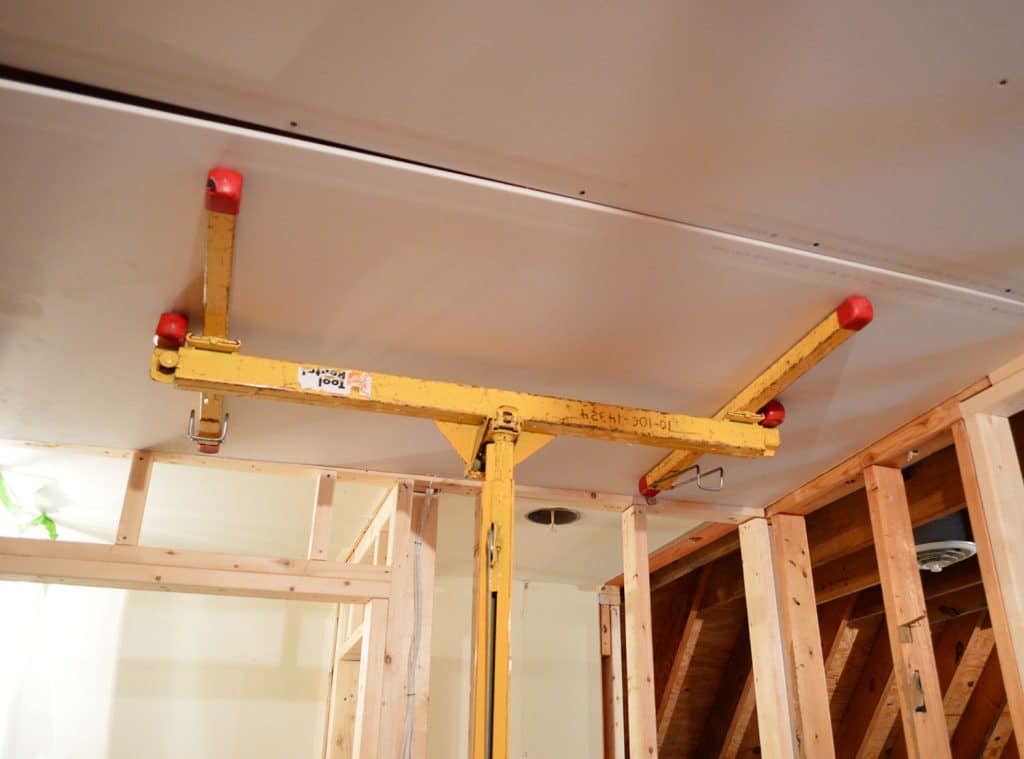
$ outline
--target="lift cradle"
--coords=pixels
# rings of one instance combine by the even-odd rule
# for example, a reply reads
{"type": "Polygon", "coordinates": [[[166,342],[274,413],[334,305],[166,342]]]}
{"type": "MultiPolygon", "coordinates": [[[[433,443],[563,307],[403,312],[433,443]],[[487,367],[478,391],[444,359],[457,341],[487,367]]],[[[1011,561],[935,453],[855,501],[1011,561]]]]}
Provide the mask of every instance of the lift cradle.
{"type": "Polygon", "coordinates": [[[228,336],[229,298],[235,223],[241,200],[242,176],[220,167],[209,172],[206,190],[208,229],[203,335],[190,334],[185,316],[166,312],[159,320],[150,368],[153,380],[200,392],[199,428],[190,423],[190,435],[204,453],[218,453],[227,425],[223,396],[239,395],[432,419],[465,463],[467,476],[484,480],[478,502],[475,559],[471,741],[473,759],[507,757],[508,707],[515,467],[560,434],[670,449],[666,457],[639,480],[640,497],[651,499],[667,489],[706,452],[741,457],[773,456],[778,449],[784,409],[775,397],[871,319],[871,304],[864,298],[850,297],[710,418],[372,372],[305,362],[300,363],[242,354],[240,342],[228,336]]]}

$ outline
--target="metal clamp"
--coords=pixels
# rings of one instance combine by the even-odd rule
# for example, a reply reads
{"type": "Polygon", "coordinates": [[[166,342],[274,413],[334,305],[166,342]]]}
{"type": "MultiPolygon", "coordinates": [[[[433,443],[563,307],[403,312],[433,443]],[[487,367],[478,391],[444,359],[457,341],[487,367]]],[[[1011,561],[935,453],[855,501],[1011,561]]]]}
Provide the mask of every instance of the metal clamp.
{"type": "Polygon", "coordinates": [[[229,414],[225,413],[221,426],[221,433],[219,437],[214,437],[200,436],[195,434],[195,411],[193,408],[190,413],[187,432],[188,437],[195,443],[203,445],[218,445],[225,441],[228,429],[229,414]]]}
{"type": "Polygon", "coordinates": [[[488,567],[493,568],[496,561],[496,541],[494,524],[492,524],[488,532],[487,541],[487,547],[488,567]]]}
{"type": "MultiPolygon", "coordinates": [[[[720,466],[702,473],[699,464],[693,464],[680,472],[668,474],[652,485],[653,488],[660,490],[662,485],[670,481],[675,480],[673,484],[664,490],[673,490],[695,482],[699,489],[709,492],[718,492],[724,489],[725,481],[724,468],[720,466]],[[718,475],[716,484],[707,484],[707,479],[715,475],[718,475]]],[[[647,499],[650,505],[656,500],[653,496],[647,499]]]]}

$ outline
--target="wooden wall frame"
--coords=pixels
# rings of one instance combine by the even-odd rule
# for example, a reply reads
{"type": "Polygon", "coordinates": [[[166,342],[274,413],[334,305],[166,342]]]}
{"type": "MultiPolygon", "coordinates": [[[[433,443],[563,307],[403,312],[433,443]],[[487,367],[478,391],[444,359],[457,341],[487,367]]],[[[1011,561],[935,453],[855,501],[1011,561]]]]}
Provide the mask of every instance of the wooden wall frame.
{"type": "MultiPolygon", "coordinates": [[[[651,588],[663,588],[688,575],[689,588],[699,587],[697,571],[715,570],[710,592],[690,609],[699,627],[702,613],[715,611],[740,598],[770,610],[788,595],[777,590],[784,572],[776,570],[773,583],[762,582],[775,561],[765,551],[755,563],[762,571],[758,583],[742,581],[755,548],[750,538],[779,518],[807,515],[829,505],[876,501],[874,531],[857,522],[852,538],[818,535],[814,548],[813,606],[833,601],[828,624],[822,619],[820,637],[841,654],[844,624],[876,618],[894,624],[896,667],[890,667],[891,726],[904,719],[893,756],[949,755],[950,747],[984,743],[986,755],[998,756],[1011,729],[1014,736],[1006,756],[1024,752],[1024,564],[1019,557],[1024,538],[1024,481],[1020,469],[1021,452],[1015,449],[1009,416],[1024,412],[1024,360],[1021,356],[764,508],[765,520],[753,515],[734,524],[706,524],[670,543],[650,557],[651,588]],[[903,489],[902,469],[916,464],[909,487],[914,526],[963,508],[965,500],[978,550],[977,565],[920,578],[908,523],[894,533],[890,523],[903,489]],[[970,694],[989,649],[984,644],[987,629],[1000,656],[986,660],[989,680],[1000,670],[1006,691],[1005,707],[994,706],[974,721],[998,715],[997,722],[967,725],[966,718],[953,738],[964,702],[951,715],[943,715],[943,700],[965,700],[953,688],[970,694]],[[949,662],[951,643],[933,644],[926,622],[962,617],[962,625],[978,625],[991,611],[992,619],[969,636],[975,650],[962,667],[949,662]],[[916,710],[930,700],[930,714],[945,717],[929,728],[916,710]],[[918,629],[907,604],[914,584],[924,598],[916,606],[918,629]],[[910,735],[909,750],[903,753],[904,735],[910,735]],[[742,549],[742,561],[728,556],[742,549]],[[906,728],[907,708],[914,727],[906,728]],[[936,663],[936,651],[946,658],[936,663]]],[[[763,613],[759,623],[750,622],[751,646],[756,658],[782,668],[788,644],[765,645],[763,613]]],[[[732,720],[745,725],[753,708],[754,677],[750,677],[738,700],[732,720]]],[[[764,756],[801,755],[801,741],[769,747],[759,730],[764,756]]],[[[728,729],[721,755],[734,756],[743,737],[722,718],[728,729]]],[[[893,740],[887,725],[872,739],[879,749],[893,740]]],[[[805,719],[798,697],[789,696],[797,710],[790,721],[795,726],[805,719]]],[[[678,621],[679,651],[686,645],[686,628],[678,621]]],[[[880,637],[882,649],[891,648],[884,630],[880,637]]],[[[658,731],[670,729],[659,714],[658,731]]],[[[827,650],[824,658],[827,669],[834,652],[827,650]]],[[[773,628],[785,629],[781,613],[773,628]]],[[[791,632],[773,638],[790,641],[791,632]]]]}
{"type": "MultiPolygon", "coordinates": [[[[338,604],[322,749],[324,759],[374,759],[401,756],[405,743],[414,757],[426,756],[426,707],[429,697],[430,636],[437,522],[436,490],[416,492],[417,483],[409,479],[393,480],[375,513],[343,562],[330,560],[328,555],[335,483],[340,473],[328,468],[217,460],[221,468],[316,478],[315,496],[311,505],[308,551],[305,559],[278,558],[138,546],[153,464],[161,460],[184,465],[210,466],[210,458],[139,450],[133,453],[114,544],[104,544],[0,537],[0,579],[121,588],[328,602],[338,604]]],[[[353,478],[389,483],[387,476],[358,472],[353,478]]],[[[74,448],[77,453],[125,456],[105,449],[74,448]]]]}

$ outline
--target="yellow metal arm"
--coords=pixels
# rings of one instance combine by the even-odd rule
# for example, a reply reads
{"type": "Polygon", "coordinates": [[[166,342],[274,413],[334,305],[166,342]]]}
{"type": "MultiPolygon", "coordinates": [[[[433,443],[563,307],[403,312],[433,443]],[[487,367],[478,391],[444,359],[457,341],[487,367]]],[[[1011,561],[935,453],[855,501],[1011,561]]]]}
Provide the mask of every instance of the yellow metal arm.
{"type": "Polygon", "coordinates": [[[740,421],[716,420],[599,403],[435,381],[243,355],[208,346],[201,349],[187,345],[177,350],[155,349],[151,372],[154,379],[175,384],[178,388],[228,394],[264,397],[306,404],[352,408],[471,425],[483,425],[503,407],[515,408],[522,420],[522,431],[558,435],[568,435],[745,457],[773,456],[779,444],[778,432],[740,421]]]}
{"type": "MultiPolygon", "coordinates": [[[[712,418],[718,420],[724,419],[733,414],[758,411],[850,337],[869,323],[873,317],[872,305],[865,297],[851,296],[789,349],[750,384],[738,393],[717,411],[712,418]]],[[[639,488],[642,495],[650,496],[671,488],[676,478],[699,458],[702,452],[695,450],[671,452],[640,479],[639,488]]]]}

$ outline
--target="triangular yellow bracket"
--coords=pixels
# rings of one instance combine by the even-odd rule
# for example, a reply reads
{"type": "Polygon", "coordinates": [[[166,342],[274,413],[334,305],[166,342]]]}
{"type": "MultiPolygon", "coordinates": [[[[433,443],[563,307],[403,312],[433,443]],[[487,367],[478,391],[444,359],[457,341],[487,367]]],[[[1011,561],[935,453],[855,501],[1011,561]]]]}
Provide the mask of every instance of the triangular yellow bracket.
{"type": "MultiPolygon", "coordinates": [[[[473,425],[436,421],[436,425],[466,465],[466,477],[477,479],[481,477],[481,473],[472,469],[484,440],[486,425],[473,425]]],[[[518,435],[514,449],[514,463],[518,464],[524,461],[553,440],[555,436],[541,433],[523,432],[518,435]]]]}
{"type": "Polygon", "coordinates": [[[525,460],[552,441],[556,436],[541,433],[531,432],[522,432],[517,438],[514,449],[514,463],[517,465],[525,460]]]}
{"type": "Polygon", "coordinates": [[[471,468],[481,444],[486,425],[471,425],[439,421],[435,421],[436,425],[466,465],[468,471],[471,468]]]}

